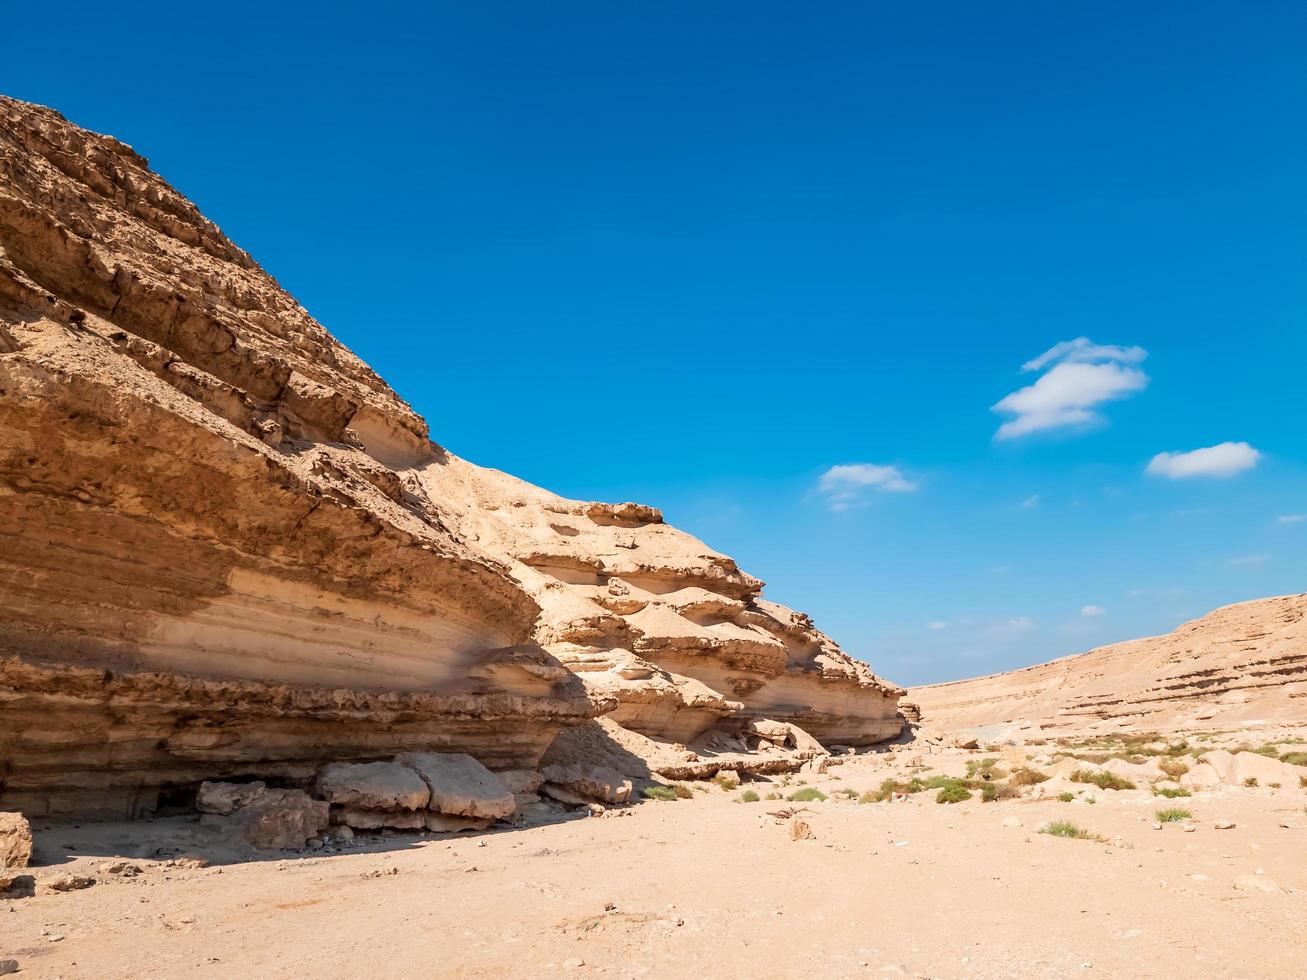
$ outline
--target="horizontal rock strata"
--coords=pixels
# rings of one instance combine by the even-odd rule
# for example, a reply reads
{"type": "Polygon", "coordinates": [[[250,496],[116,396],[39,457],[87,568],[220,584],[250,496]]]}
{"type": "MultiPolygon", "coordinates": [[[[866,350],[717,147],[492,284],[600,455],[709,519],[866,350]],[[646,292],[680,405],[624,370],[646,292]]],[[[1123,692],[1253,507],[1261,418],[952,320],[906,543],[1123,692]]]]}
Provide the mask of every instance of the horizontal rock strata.
{"type": "Polygon", "coordinates": [[[911,689],[912,701],[919,703],[922,721],[955,727],[1002,725],[1016,722],[1034,724],[1053,734],[1101,727],[1164,731],[1178,727],[1217,728],[1262,721],[1301,721],[1307,714],[1307,594],[1258,600],[1222,607],[1165,635],[1117,644],[1021,670],[979,678],[911,689]]]}
{"type": "Polygon", "coordinates": [[[898,734],[897,689],[845,654],[804,616],[761,599],[762,583],[643,505],[570,501],[452,456],[430,441],[427,423],[125,144],[77,128],[50,110],[0,97],[0,568],[0,803],[45,815],[134,815],[190,793],[204,780],[263,777],[304,789],[325,762],[372,762],[406,751],[466,752],[494,769],[533,770],[557,733],[611,711],[618,722],[675,745],[760,718],[793,723],[824,740],[859,746],[898,734]]]}

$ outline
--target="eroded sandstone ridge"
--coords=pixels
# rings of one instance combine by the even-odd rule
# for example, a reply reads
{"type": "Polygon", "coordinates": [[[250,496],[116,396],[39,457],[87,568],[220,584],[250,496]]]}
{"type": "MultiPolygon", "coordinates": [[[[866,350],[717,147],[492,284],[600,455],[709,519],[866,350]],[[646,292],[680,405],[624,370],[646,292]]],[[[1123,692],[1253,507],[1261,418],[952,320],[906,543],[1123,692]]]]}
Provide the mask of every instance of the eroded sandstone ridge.
{"type": "Polygon", "coordinates": [[[532,769],[560,731],[606,714],[630,729],[676,742],[745,732],[754,719],[791,722],[827,742],[866,744],[898,734],[897,689],[845,655],[804,616],[760,599],[762,584],[645,506],[578,503],[453,457],[430,441],[426,422],[126,145],[75,127],[50,110],[0,97],[0,804],[34,813],[139,813],[202,779],[258,776],[306,786],[324,762],[379,759],[405,751],[467,752],[494,769],[532,769]]]}
{"type": "Polygon", "coordinates": [[[909,694],[920,706],[923,722],[957,728],[1020,723],[1038,725],[1049,733],[1086,731],[1101,727],[1111,730],[1162,730],[1233,727],[1263,721],[1300,723],[1307,714],[1307,594],[1254,600],[1220,608],[1165,635],[1120,643],[1024,669],[973,679],[914,688],[909,694]]]}

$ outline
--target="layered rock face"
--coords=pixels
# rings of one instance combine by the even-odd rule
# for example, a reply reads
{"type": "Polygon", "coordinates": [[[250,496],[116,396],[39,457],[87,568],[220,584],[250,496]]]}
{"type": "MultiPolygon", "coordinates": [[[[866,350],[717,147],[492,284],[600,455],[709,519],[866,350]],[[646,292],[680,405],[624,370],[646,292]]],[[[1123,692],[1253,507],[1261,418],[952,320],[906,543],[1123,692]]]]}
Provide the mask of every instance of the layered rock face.
{"type": "Polygon", "coordinates": [[[862,746],[896,736],[902,728],[896,702],[902,691],[847,655],[806,616],[761,598],[762,583],[693,537],[666,524],[657,509],[633,504],[597,504],[567,500],[509,476],[450,456],[420,470],[419,479],[427,494],[450,505],[458,529],[471,542],[508,561],[512,574],[542,607],[534,637],[545,649],[579,675],[596,696],[618,699],[610,718],[628,728],[657,738],[690,743],[712,729],[743,731],[749,720],[763,718],[794,724],[823,742],[862,746]]]}
{"type": "Polygon", "coordinates": [[[715,726],[762,716],[795,722],[827,740],[860,745],[898,733],[897,690],[845,655],[804,617],[760,599],[761,583],[642,506],[575,503],[451,456],[430,441],[426,423],[127,145],[77,128],[52,111],[0,97],[0,804],[39,813],[138,813],[155,808],[160,794],[207,779],[254,775],[306,786],[323,762],[385,758],[405,750],[467,752],[496,769],[533,768],[558,731],[607,713],[646,733],[686,741],[715,726]]]}
{"type": "Polygon", "coordinates": [[[1033,723],[1052,733],[1090,730],[1096,727],[1139,730],[1231,727],[1259,721],[1300,722],[1307,714],[1307,594],[1255,600],[1220,608],[1163,636],[1124,642],[1021,670],[963,681],[912,688],[911,699],[919,703],[923,721],[955,727],[1033,723]]]}

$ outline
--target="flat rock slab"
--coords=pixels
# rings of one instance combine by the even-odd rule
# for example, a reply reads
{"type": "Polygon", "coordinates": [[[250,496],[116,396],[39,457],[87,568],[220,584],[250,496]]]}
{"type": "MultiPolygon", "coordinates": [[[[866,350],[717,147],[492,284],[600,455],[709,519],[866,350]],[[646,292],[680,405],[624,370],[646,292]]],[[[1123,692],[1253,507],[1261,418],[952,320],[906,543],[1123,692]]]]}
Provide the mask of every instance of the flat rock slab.
{"type": "Polygon", "coordinates": [[[547,783],[544,791],[558,800],[559,797],[551,790],[560,788],[590,801],[617,804],[628,802],[633,791],[632,782],[621,773],[609,767],[579,764],[568,766],[548,766],[540,771],[547,783]]]}
{"type": "Polygon", "coordinates": [[[415,769],[396,760],[392,762],[379,762],[360,764],[336,763],[325,766],[318,777],[317,788],[320,795],[329,802],[345,806],[370,810],[418,810],[426,808],[431,798],[431,792],[428,785],[415,769]]]}
{"type": "Polygon", "coordinates": [[[501,819],[513,814],[516,804],[513,794],[496,775],[471,756],[463,754],[429,753],[403,753],[395,758],[396,764],[406,766],[417,773],[430,791],[429,809],[443,814],[476,818],[501,819]]]}

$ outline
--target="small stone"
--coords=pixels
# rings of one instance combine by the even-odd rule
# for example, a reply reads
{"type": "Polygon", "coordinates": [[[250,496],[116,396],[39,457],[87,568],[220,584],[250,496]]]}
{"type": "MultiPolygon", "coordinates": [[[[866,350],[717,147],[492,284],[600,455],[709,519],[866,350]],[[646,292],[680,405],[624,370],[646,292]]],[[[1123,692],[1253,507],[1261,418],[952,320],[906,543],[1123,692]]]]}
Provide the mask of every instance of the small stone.
{"type": "Polygon", "coordinates": [[[14,959],[0,959],[0,976],[7,975],[19,972],[20,967],[18,961],[14,959]]]}
{"type": "Polygon", "coordinates": [[[1163,829],[1163,825],[1161,821],[1153,821],[1152,828],[1159,831],[1163,829]]]}
{"type": "Polygon", "coordinates": [[[88,888],[96,884],[95,879],[87,876],[65,875],[47,881],[47,885],[52,891],[65,892],[88,888]]]}
{"type": "Polygon", "coordinates": [[[1225,820],[1221,820],[1214,823],[1214,828],[1218,830],[1225,830],[1234,829],[1236,825],[1233,821],[1225,820]]]}

